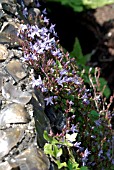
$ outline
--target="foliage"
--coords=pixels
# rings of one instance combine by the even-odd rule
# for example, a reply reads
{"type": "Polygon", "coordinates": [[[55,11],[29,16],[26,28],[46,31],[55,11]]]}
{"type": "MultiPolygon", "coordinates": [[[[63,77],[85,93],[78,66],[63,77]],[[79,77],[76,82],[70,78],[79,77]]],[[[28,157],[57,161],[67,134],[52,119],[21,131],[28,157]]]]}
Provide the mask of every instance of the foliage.
{"type": "Polygon", "coordinates": [[[95,68],[94,72],[92,74],[92,68],[88,68],[88,72],[84,73],[84,67],[85,61],[83,61],[83,56],[78,42],[76,42],[77,53],[80,57],[78,60],[74,55],[74,50],[69,56],[69,53],[64,51],[59,43],[57,35],[54,29],[54,24],[50,26],[49,21],[44,14],[46,11],[42,11],[43,14],[39,15],[38,24],[34,23],[30,24],[26,7],[26,14],[23,8],[23,14],[28,24],[22,23],[18,31],[18,35],[23,41],[22,46],[23,52],[23,56],[22,61],[28,63],[29,67],[33,69],[34,73],[32,76],[32,86],[38,89],[40,89],[44,96],[45,108],[49,107],[53,108],[53,112],[57,115],[60,111],[65,121],[61,121],[61,129],[54,131],[53,126],[49,134],[44,130],[44,137],[47,141],[44,147],[44,152],[49,156],[50,160],[57,164],[59,170],[63,167],[70,170],[77,169],[77,170],[98,169],[98,170],[103,169],[107,170],[110,169],[114,169],[112,162],[112,144],[111,146],[112,139],[111,124],[110,126],[111,115],[110,106],[113,100],[113,96],[110,97],[110,103],[107,104],[105,99],[103,95],[104,89],[104,80],[99,79],[100,72],[99,68],[95,68]],[[86,75],[88,82],[90,88],[86,88],[84,75],[86,75]],[[80,67],[77,63],[77,60],[80,64],[80,67]],[[82,70],[79,68],[83,68],[82,70]]]}
{"type": "Polygon", "coordinates": [[[47,0],[45,1],[59,2],[63,5],[66,5],[72,8],[74,8],[72,9],[76,12],[80,12],[83,11],[87,9],[95,9],[99,7],[101,7],[105,5],[112,4],[114,3],[114,0],[70,0],[72,1],[68,0],[47,0]]]}
{"type": "MultiPolygon", "coordinates": [[[[72,52],[70,52],[70,56],[72,59],[72,56],[75,57],[76,61],[77,61],[77,65],[81,65],[80,76],[83,77],[84,81],[89,84],[90,84],[89,78],[88,76],[88,72],[90,68],[90,67],[85,64],[90,60],[91,56],[91,52],[90,54],[86,54],[85,56],[83,55],[80,43],[78,39],[79,38],[75,38],[75,41],[74,46],[72,52]],[[84,70],[84,74],[83,74],[81,70],[84,70]]],[[[97,76],[95,70],[96,69],[92,68],[92,75],[94,80],[93,81],[94,84],[97,84],[96,80],[96,78],[98,82],[99,80],[99,86],[96,87],[98,91],[101,91],[106,98],[110,98],[109,97],[111,94],[110,88],[108,87],[107,82],[103,77],[100,77],[100,70],[98,75],[97,76]]]]}
{"type": "MultiPolygon", "coordinates": [[[[72,139],[72,135],[66,134],[65,139],[64,137],[64,142],[63,140],[59,140],[59,141],[55,138],[57,137],[53,137],[52,139],[52,137],[48,135],[46,131],[44,131],[44,138],[49,142],[51,143],[46,143],[44,147],[44,152],[49,155],[50,155],[54,162],[58,165],[58,169],[61,169],[62,167],[66,167],[70,170],[82,170],[79,168],[79,164],[75,161],[75,159],[72,154],[71,151],[71,147],[73,147],[73,144],[72,145],[71,141],[74,142],[76,139],[77,134],[75,133],[74,132],[73,137],[72,139]],[[68,147],[67,148],[69,154],[69,158],[68,163],[64,162],[60,162],[60,158],[63,153],[63,149],[64,147],[68,147]],[[60,146],[61,144],[61,148],[60,146]]],[[[85,170],[88,168],[84,167],[82,168],[86,168],[85,170]]]]}

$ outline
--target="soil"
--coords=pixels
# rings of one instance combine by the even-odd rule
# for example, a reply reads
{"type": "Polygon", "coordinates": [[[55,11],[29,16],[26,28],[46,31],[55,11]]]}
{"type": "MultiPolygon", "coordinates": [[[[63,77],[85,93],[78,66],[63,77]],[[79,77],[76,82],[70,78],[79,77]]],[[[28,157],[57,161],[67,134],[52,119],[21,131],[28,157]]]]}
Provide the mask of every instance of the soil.
{"type": "Polygon", "coordinates": [[[79,39],[82,49],[84,55],[92,52],[92,56],[90,61],[86,64],[93,67],[97,67],[96,66],[101,68],[101,76],[105,78],[107,81],[112,93],[114,92],[114,4],[101,7],[94,10],[87,10],[83,12],[79,13],[74,12],[71,8],[63,6],[62,6],[58,3],[53,2],[49,3],[49,2],[45,4],[48,12],[48,18],[50,18],[50,22],[54,24],[56,24],[55,29],[58,35],[61,44],[68,52],[72,51],[74,42],[76,36],[79,39]]]}

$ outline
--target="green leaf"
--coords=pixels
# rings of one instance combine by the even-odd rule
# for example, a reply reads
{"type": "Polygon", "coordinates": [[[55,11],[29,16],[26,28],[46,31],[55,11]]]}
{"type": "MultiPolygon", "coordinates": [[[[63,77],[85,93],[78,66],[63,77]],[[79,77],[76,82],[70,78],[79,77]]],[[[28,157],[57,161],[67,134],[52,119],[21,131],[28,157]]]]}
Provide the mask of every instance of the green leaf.
{"type": "Polygon", "coordinates": [[[56,60],[56,63],[59,69],[61,70],[62,68],[62,66],[59,60],[56,60]]]}
{"type": "Polygon", "coordinates": [[[52,151],[53,147],[52,149],[52,144],[50,144],[46,143],[44,146],[44,153],[46,154],[50,154],[48,155],[54,156],[53,149],[52,151]]]}
{"type": "Polygon", "coordinates": [[[95,8],[101,7],[105,5],[113,4],[114,2],[114,0],[48,0],[46,1],[59,2],[63,5],[65,5],[71,7],[74,11],[79,12],[83,11],[87,9],[97,9],[95,8]]]}
{"type": "Polygon", "coordinates": [[[44,136],[44,139],[53,144],[58,144],[59,143],[55,138],[48,135],[47,131],[44,131],[43,138],[44,136]]]}
{"type": "Polygon", "coordinates": [[[58,165],[58,169],[61,169],[63,167],[67,167],[67,166],[66,162],[61,163],[59,160],[58,160],[54,162],[58,165]]]}
{"type": "Polygon", "coordinates": [[[45,140],[49,141],[51,143],[53,139],[52,137],[48,135],[47,131],[44,131],[44,132],[43,136],[45,140]]]}
{"type": "Polygon", "coordinates": [[[68,161],[68,166],[69,170],[80,170],[79,165],[75,160],[74,158],[70,158],[68,161]]]}
{"type": "Polygon", "coordinates": [[[81,170],[87,170],[89,169],[85,166],[84,166],[79,169],[81,170]]]}
{"type": "Polygon", "coordinates": [[[63,152],[62,153],[62,148],[58,148],[56,145],[46,143],[44,146],[44,153],[47,154],[51,155],[52,156],[57,159],[57,158],[61,156],[63,152]]]}
{"type": "Polygon", "coordinates": [[[100,91],[102,91],[104,87],[105,86],[106,86],[103,92],[104,96],[107,98],[110,96],[111,92],[110,88],[108,87],[107,82],[104,78],[99,78],[100,86],[100,91]]]}
{"type": "Polygon", "coordinates": [[[104,5],[108,5],[109,4],[114,3],[114,0],[98,0],[100,1],[96,0],[82,0],[84,6],[89,9],[92,8],[93,9],[104,6],[104,5]]]}
{"type": "Polygon", "coordinates": [[[75,56],[78,63],[84,65],[85,65],[86,61],[86,59],[83,55],[81,46],[79,41],[78,38],[75,38],[75,42],[73,47],[73,51],[71,52],[70,53],[71,58],[73,56],[74,57],[75,56]]]}
{"type": "Polygon", "coordinates": [[[98,113],[94,110],[92,110],[89,115],[88,115],[91,119],[96,120],[99,118],[99,113],[98,113]]]}
{"type": "Polygon", "coordinates": [[[57,158],[61,156],[62,154],[62,149],[57,147],[56,145],[53,145],[53,151],[55,158],[57,158]]]}

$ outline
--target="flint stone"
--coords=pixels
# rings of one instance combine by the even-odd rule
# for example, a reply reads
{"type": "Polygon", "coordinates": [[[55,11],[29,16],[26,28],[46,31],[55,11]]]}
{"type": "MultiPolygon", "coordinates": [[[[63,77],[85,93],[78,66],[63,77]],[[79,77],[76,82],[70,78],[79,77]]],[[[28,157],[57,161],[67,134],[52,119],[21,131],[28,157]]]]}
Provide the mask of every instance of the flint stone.
{"type": "Polygon", "coordinates": [[[8,51],[5,45],[0,44],[0,61],[3,61],[7,59],[8,55],[8,51]]]}
{"type": "Polygon", "coordinates": [[[0,92],[2,90],[3,82],[8,79],[8,78],[7,74],[4,74],[1,70],[0,73],[0,92]]]}
{"type": "Polygon", "coordinates": [[[7,84],[6,82],[2,88],[2,95],[6,100],[16,103],[22,104],[26,104],[31,100],[32,94],[29,94],[31,93],[24,91],[26,92],[20,91],[22,90],[17,90],[15,86],[14,86],[9,82],[7,82],[7,84]]]}
{"type": "Polygon", "coordinates": [[[5,33],[0,33],[0,43],[3,44],[7,44],[11,43],[11,40],[8,35],[4,34],[5,33]]]}
{"type": "Polygon", "coordinates": [[[19,24],[12,21],[8,21],[10,22],[4,22],[0,31],[0,39],[1,37],[0,42],[2,43],[6,43],[11,45],[9,46],[15,47],[19,46],[19,43],[20,45],[23,41],[19,38],[17,36],[17,31],[20,25],[19,24]]]}
{"type": "Polygon", "coordinates": [[[3,82],[3,78],[0,74],[0,92],[2,90],[3,82]]]}
{"type": "Polygon", "coordinates": [[[15,23],[10,21],[11,22],[4,22],[2,27],[0,31],[1,32],[2,32],[7,35],[11,34],[12,35],[16,35],[17,37],[17,31],[18,27],[15,23]]]}
{"type": "Polygon", "coordinates": [[[0,19],[5,16],[5,14],[1,8],[0,11],[0,19]]]}
{"type": "Polygon", "coordinates": [[[10,1],[6,2],[2,2],[2,7],[4,11],[9,12],[12,14],[15,14],[17,10],[16,7],[17,6],[13,3],[7,3],[10,1]]]}
{"type": "Polygon", "coordinates": [[[20,128],[9,128],[11,129],[7,129],[3,131],[4,130],[0,130],[0,159],[3,159],[1,158],[8,154],[11,149],[16,145],[17,145],[18,142],[22,139],[24,134],[24,130],[20,128]]]}
{"type": "Polygon", "coordinates": [[[5,162],[0,163],[0,170],[12,170],[12,168],[8,162],[9,161],[5,161],[5,162]]]}
{"type": "Polygon", "coordinates": [[[2,111],[1,109],[0,118],[0,127],[2,126],[6,126],[4,125],[13,123],[15,124],[18,123],[28,123],[30,121],[30,117],[28,113],[27,112],[27,111],[24,106],[24,105],[14,103],[7,105],[2,111]]]}
{"type": "Polygon", "coordinates": [[[13,60],[9,62],[6,67],[6,71],[13,77],[16,82],[17,82],[24,78],[24,76],[25,78],[27,74],[24,69],[22,65],[19,61],[15,60],[13,60]]]}
{"type": "Polygon", "coordinates": [[[61,131],[62,131],[62,130],[64,127],[66,123],[66,118],[64,114],[63,114],[61,110],[59,110],[56,112],[53,106],[46,106],[45,108],[45,112],[51,123],[50,122],[52,129],[52,130],[56,131],[55,130],[59,131],[57,130],[61,131]]]}
{"type": "Polygon", "coordinates": [[[0,32],[0,43],[3,44],[7,44],[11,46],[9,47],[18,47],[20,43],[21,45],[23,42],[23,40],[22,40],[15,35],[13,34],[8,33],[10,34],[4,32],[0,32]]]}
{"type": "Polygon", "coordinates": [[[47,157],[43,152],[41,149],[37,148],[34,146],[30,146],[29,148],[24,151],[20,154],[16,156],[15,161],[16,159],[16,162],[20,168],[22,170],[34,170],[32,169],[37,170],[49,170],[50,165],[49,161],[47,157]]]}
{"type": "MultiPolygon", "coordinates": [[[[43,136],[44,130],[45,130],[49,133],[51,128],[50,125],[50,124],[49,120],[44,111],[44,109],[41,105],[41,104],[38,99],[36,95],[35,96],[34,92],[32,98],[30,102],[33,106],[33,115],[35,120],[35,124],[37,133],[37,141],[39,146],[42,147],[43,147],[46,142],[43,136]]],[[[43,100],[42,98],[41,100],[43,100]]]]}

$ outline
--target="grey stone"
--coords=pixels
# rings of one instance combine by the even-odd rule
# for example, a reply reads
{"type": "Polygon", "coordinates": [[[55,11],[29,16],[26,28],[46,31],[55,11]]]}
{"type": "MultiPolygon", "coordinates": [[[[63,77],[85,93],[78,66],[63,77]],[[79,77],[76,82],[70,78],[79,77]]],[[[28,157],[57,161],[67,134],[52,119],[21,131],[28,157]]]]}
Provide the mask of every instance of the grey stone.
{"type": "Polygon", "coordinates": [[[22,170],[26,170],[24,169],[29,170],[48,170],[50,166],[50,165],[49,161],[47,157],[43,152],[42,150],[33,146],[30,146],[30,147],[21,153],[20,155],[16,156],[16,162],[21,169],[22,170]]]}
{"type": "Polygon", "coordinates": [[[0,61],[3,61],[7,59],[8,55],[8,51],[5,45],[0,44],[0,61]]]}
{"type": "Polygon", "coordinates": [[[24,92],[20,90],[16,90],[18,89],[9,82],[5,83],[5,84],[2,88],[2,96],[6,99],[13,102],[21,104],[27,104],[31,99],[32,95],[28,92],[24,91],[26,92],[24,92]]]}
{"type": "Polygon", "coordinates": [[[24,106],[24,105],[13,103],[12,103],[8,105],[2,110],[1,109],[0,118],[0,127],[5,126],[8,124],[15,123],[13,124],[20,123],[28,123],[30,121],[30,117],[27,111],[24,106]]]}
{"type": "Polygon", "coordinates": [[[39,9],[35,8],[35,1],[25,1],[25,4],[29,6],[29,13],[28,18],[23,17],[21,5],[22,5],[22,0],[20,5],[16,3],[20,1],[8,0],[0,0],[0,41],[1,47],[4,47],[6,51],[5,54],[3,51],[0,63],[0,124],[0,170],[5,170],[3,169],[11,170],[16,169],[25,170],[49,170],[50,165],[49,161],[47,157],[37,146],[43,147],[46,142],[43,136],[44,130],[51,131],[50,122],[44,111],[45,105],[43,95],[39,90],[32,88],[31,69],[26,63],[27,62],[22,63],[21,59],[22,55],[22,44],[25,42],[17,36],[17,30],[22,22],[19,21],[22,20],[26,23],[30,22],[32,16],[32,21],[39,25],[39,9]],[[20,11],[19,15],[16,13],[20,11]],[[19,18],[16,18],[17,15],[19,18]]]}
{"type": "Polygon", "coordinates": [[[44,130],[47,130],[45,131],[49,132],[51,127],[50,128],[50,124],[49,120],[44,111],[44,109],[39,102],[37,98],[37,96],[35,96],[35,93],[32,98],[30,103],[33,105],[33,115],[35,120],[35,124],[37,132],[37,141],[39,146],[42,147],[43,147],[46,142],[44,138],[43,137],[44,130]]]}
{"type": "Polygon", "coordinates": [[[4,11],[9,12],[12,14],[15,14],[17,10],[16,9],[16,4],[12,3],[13,1],[12,2],[10,1],[6,2],[8,1],[4,2],[6,1],[2,2],[2,7],[4,11]]]}
{"type": "Polygon", "coordinates": [[[18,82],[20,80],[24,78],[27,74],[24,69],[21,63],[17,60],[13,60],[9,62],[6,67],[7,72],[14,78],[14,80],[18,82]]]}
{"type": "Polygon", "coordinates": [[[17,128],[10,128],[4,131],[2,130],[0,130],[0,159],[7,154],[8,154],[8,153],[11,149],[12,148],[16,145],[17,145],[17,144],[21,139],[23,137],[24,133],[23,129],[17,128]]]}
{"type": "Polygon", "coordinates": [[[12,170],[12,168],[10,164],[9,165],[8,161],[7,161],[0,163],[0,170],[12,170]]]}

